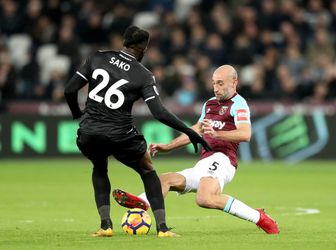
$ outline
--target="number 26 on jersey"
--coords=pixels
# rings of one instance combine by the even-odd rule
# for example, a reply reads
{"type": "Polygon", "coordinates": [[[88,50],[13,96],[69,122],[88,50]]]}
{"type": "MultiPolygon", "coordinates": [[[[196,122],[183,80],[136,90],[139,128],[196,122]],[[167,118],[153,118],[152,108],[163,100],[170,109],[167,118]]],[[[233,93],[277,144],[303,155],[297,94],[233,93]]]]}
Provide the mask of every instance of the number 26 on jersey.
{"type": "Polygon", "coordinates": [[[104,100],[105,105],[109,108],[112,109],[117,109],[121,107],[123,105],[125,98],[124,94],[118,89],[121,86],[127,83],[128,83],[128,81],[124,79],[119,80],[109,87],[104,96],[104,97],[98,95],[98,92],[105,88],[108,84],[110,79],[110,77],[107,71],[103,69],[98,68],[93,71],[92,78],[96,80],[98,76],[102,76],[102,81],[94,88],[89,92],[89,98],[95,101],[100,103],[104,100]],[[111,99],[112,95],[118,96],[117,97],[117,101],[112,103],[111,99]]]}

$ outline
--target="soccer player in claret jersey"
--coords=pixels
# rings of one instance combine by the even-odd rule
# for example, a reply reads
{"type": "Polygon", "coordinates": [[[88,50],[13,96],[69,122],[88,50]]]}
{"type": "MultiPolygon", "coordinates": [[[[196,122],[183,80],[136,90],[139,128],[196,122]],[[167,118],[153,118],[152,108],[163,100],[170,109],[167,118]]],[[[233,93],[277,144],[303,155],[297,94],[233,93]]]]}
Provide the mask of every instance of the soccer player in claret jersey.
{"type": "MultiPolygon", "coordinates": [[[[252,222],[269,234],[278,234],[279,230],[275,221],[265,213],[263,209],[254,209],[229,195],[222,194],[223,187],[232,180],[237,169],[237,150],[240,142],[249,141],[251,137],[250,111],[245,99],[236,92],[236,88],[238,83],[238,77],[235,69],[229,65],[224,65],[216,69],[213,74],[212,81],[215,96],[204,103],[201,115],[197,123],[191,127],[197,132],[212,146],[213,151],[209,152],[202,150],[200,159],[193,168],[189,168],[176,173],[165,173],[160,176],[163,196],[167,195],[168,191],[176,191],[182,194],[189,192],[196,192],[196,202],[200,207],[220,210],[246,220],[252,222]]],[[[142,194],[138,197],[116,188],[113,192],[113,196],[119,204],[124,206],[139,207],[147,210],[148,206],[146,195],[142,194]]],[[[152,157],[157,153],[167,152],[185,145],[191,141],[184,135],[181,135],[168,144],[150,144],[150,150],[152,157]]]]}
{"type": "Polygon", "coordinates": [[[92,180],[96,204],[101,221],[101,227],[93,236],[113,236],[113,227],[110,215],[110,197],[111,187],[108,175],[108,158],[111,154],[118,160],[138,173],[143,181],[145,191],[156,221],[158,237],[172,237],[177,236],[166,226],[164,201],[161,188],[160,181],[153,167],[144,137],[139,132],[133,124],[131,111],[135,101],[141,98],[145,101],[154,117],[163,123],[186,134],[195,147],[197,153],[198,142],[207,150],[211,150],[206,141],[193,130],[189,128],[179,119],[165,108],[160,101],[153,74],[140,63],[149,44],[149,32],[131,25],[124,33],[124,48],[119,51],[98,51],[88,58],[80,67],[67,84],[65,88],[65,96],[74,119],[80,118],[77,141],[77,145],[81,151],[93,164],[92,180]],[[84,113],[80,109],[77,98],[78,90],[88,83],[88,96],[84,113]]]}

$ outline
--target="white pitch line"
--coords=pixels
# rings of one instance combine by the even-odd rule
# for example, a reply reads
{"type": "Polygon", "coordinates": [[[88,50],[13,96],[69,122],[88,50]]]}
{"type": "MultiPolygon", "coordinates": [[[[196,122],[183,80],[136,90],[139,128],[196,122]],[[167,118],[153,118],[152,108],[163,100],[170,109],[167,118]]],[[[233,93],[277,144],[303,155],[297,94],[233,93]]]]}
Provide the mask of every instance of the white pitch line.
{"type": "Polygon", "coordinates": [[[33,223],[35,221],[31,220],[21,220],[18,222],[25,223],[33,223]]]}
{"type": "MultiPolygon", "coordinates": [[[[73,218],[57,219],[56,218],[52,221],[56,222],[61,221],[67,223],[73,223],[75,220],[73,218]]],[[[32,223],[35,221],[33,220],[28,219],[26,220],[19,220],[20,223],[32,223]]]]}
{"type": "MultiPolygon", "coordinates": [[[[283,207],[279,207],[275,209],[278,210],[284,210],[287,212],[279,214],[282,216],[298,216],[315,214],[319,214],[320,212],[320,210],[315,208],[293,208],[283,207]]],[[[217,219],[222,217],[224,215],[222,214],[223,215],[211,216],[167,216],[168,219],[175,220],[193,220],[198,219],[196,220],[211,219],[217,219]]]]}
{"type": "Polygon", "coordinates": [[[54,221],[55,222],[61,221],[69,223],[67,222],[74,222],[74,219],[73,218],[69,218],[61,219],[55,218],[54,221]]]}
{"type": "MultiPolygon", "coordinates": [[[[299,216],[306,215],[319,214],[320,210],[316,208],[303,208],[299,207],[295,208],[282,207],[278,207],[274,210],[279,210],[286,211],[285,213],[281,213],[280,216],[299,216]]],[[[200,220],[215,219],[222,218],[224,213],[217,215],[201,216],[203,215],[195,216],[167,216],[167,219],[174,220],[200,220]]],[[[63,219],[54,219],[54,221],[62,221],[65,223],[72,223],[76,221],[72,218],[67,218],[63,219]]],[[[26,220],[19,220],[20,223],[33,223],[34,221],[35,220],[28,219],[26,220]]]]}
{"type": "Polygon", "coordinates": [[[315,214],[319,214],[320,212],[320,210],[315,208],[297,208],[294,210],[298,211],[294,214],[297,215],[302,215],[315,214]]]}
{"type": "Polygon", "coordinates": [[[287,211],[285,212],[280,214],[280,216],[296,216],[307,215],[316,214],[320,213],[320,210],[316,208],[301,208],[299,207],[295,208],[281,207],[277,207],[276,210],[287,211]]]}
{"type": "Polygon", "coordinates": [[[70,223],[74,222],[74,219],[70,218],[62,220],[65,222],[70,222],[70,223]]]}
{"type": "Polygon", "coordinates": [[[200,216],[202,215],[198,216],[167,216],[168,219],[177,220],[188,220],[199,219],[197,220],[202,219],[214,219],[223,217],[223,213],[222,215],[214,216],[200,216]]]}

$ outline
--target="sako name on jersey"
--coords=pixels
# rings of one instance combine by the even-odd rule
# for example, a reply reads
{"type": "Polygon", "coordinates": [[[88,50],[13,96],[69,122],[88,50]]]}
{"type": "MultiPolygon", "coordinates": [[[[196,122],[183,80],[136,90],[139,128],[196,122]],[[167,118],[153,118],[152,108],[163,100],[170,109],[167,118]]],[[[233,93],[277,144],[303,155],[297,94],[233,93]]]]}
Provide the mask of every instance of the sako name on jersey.
{"type": "Polygon", "coordinates": [[[116,57],[111,57],[110,61],[108,62],[111,64],[118,67],[119,68],[125,70],[123,71],[128,71],[130,69],[130,65],[120,60],[115,58],[116,57]]]}

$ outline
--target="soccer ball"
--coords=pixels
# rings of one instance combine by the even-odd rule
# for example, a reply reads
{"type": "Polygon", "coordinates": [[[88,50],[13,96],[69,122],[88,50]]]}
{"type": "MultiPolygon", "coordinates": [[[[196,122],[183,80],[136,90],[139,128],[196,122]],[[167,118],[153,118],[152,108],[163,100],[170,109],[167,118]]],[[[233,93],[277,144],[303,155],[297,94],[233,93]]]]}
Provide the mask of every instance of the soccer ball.
{"type": "Polygon", "coordinates": [[[124,232],[128,234],[135,235],[147,234],[149,232],[151,225],[151,218],[149,214],[144,210],[138,208],[128,209],[127,212],[122,216],[121,226],[124,232]]]}

